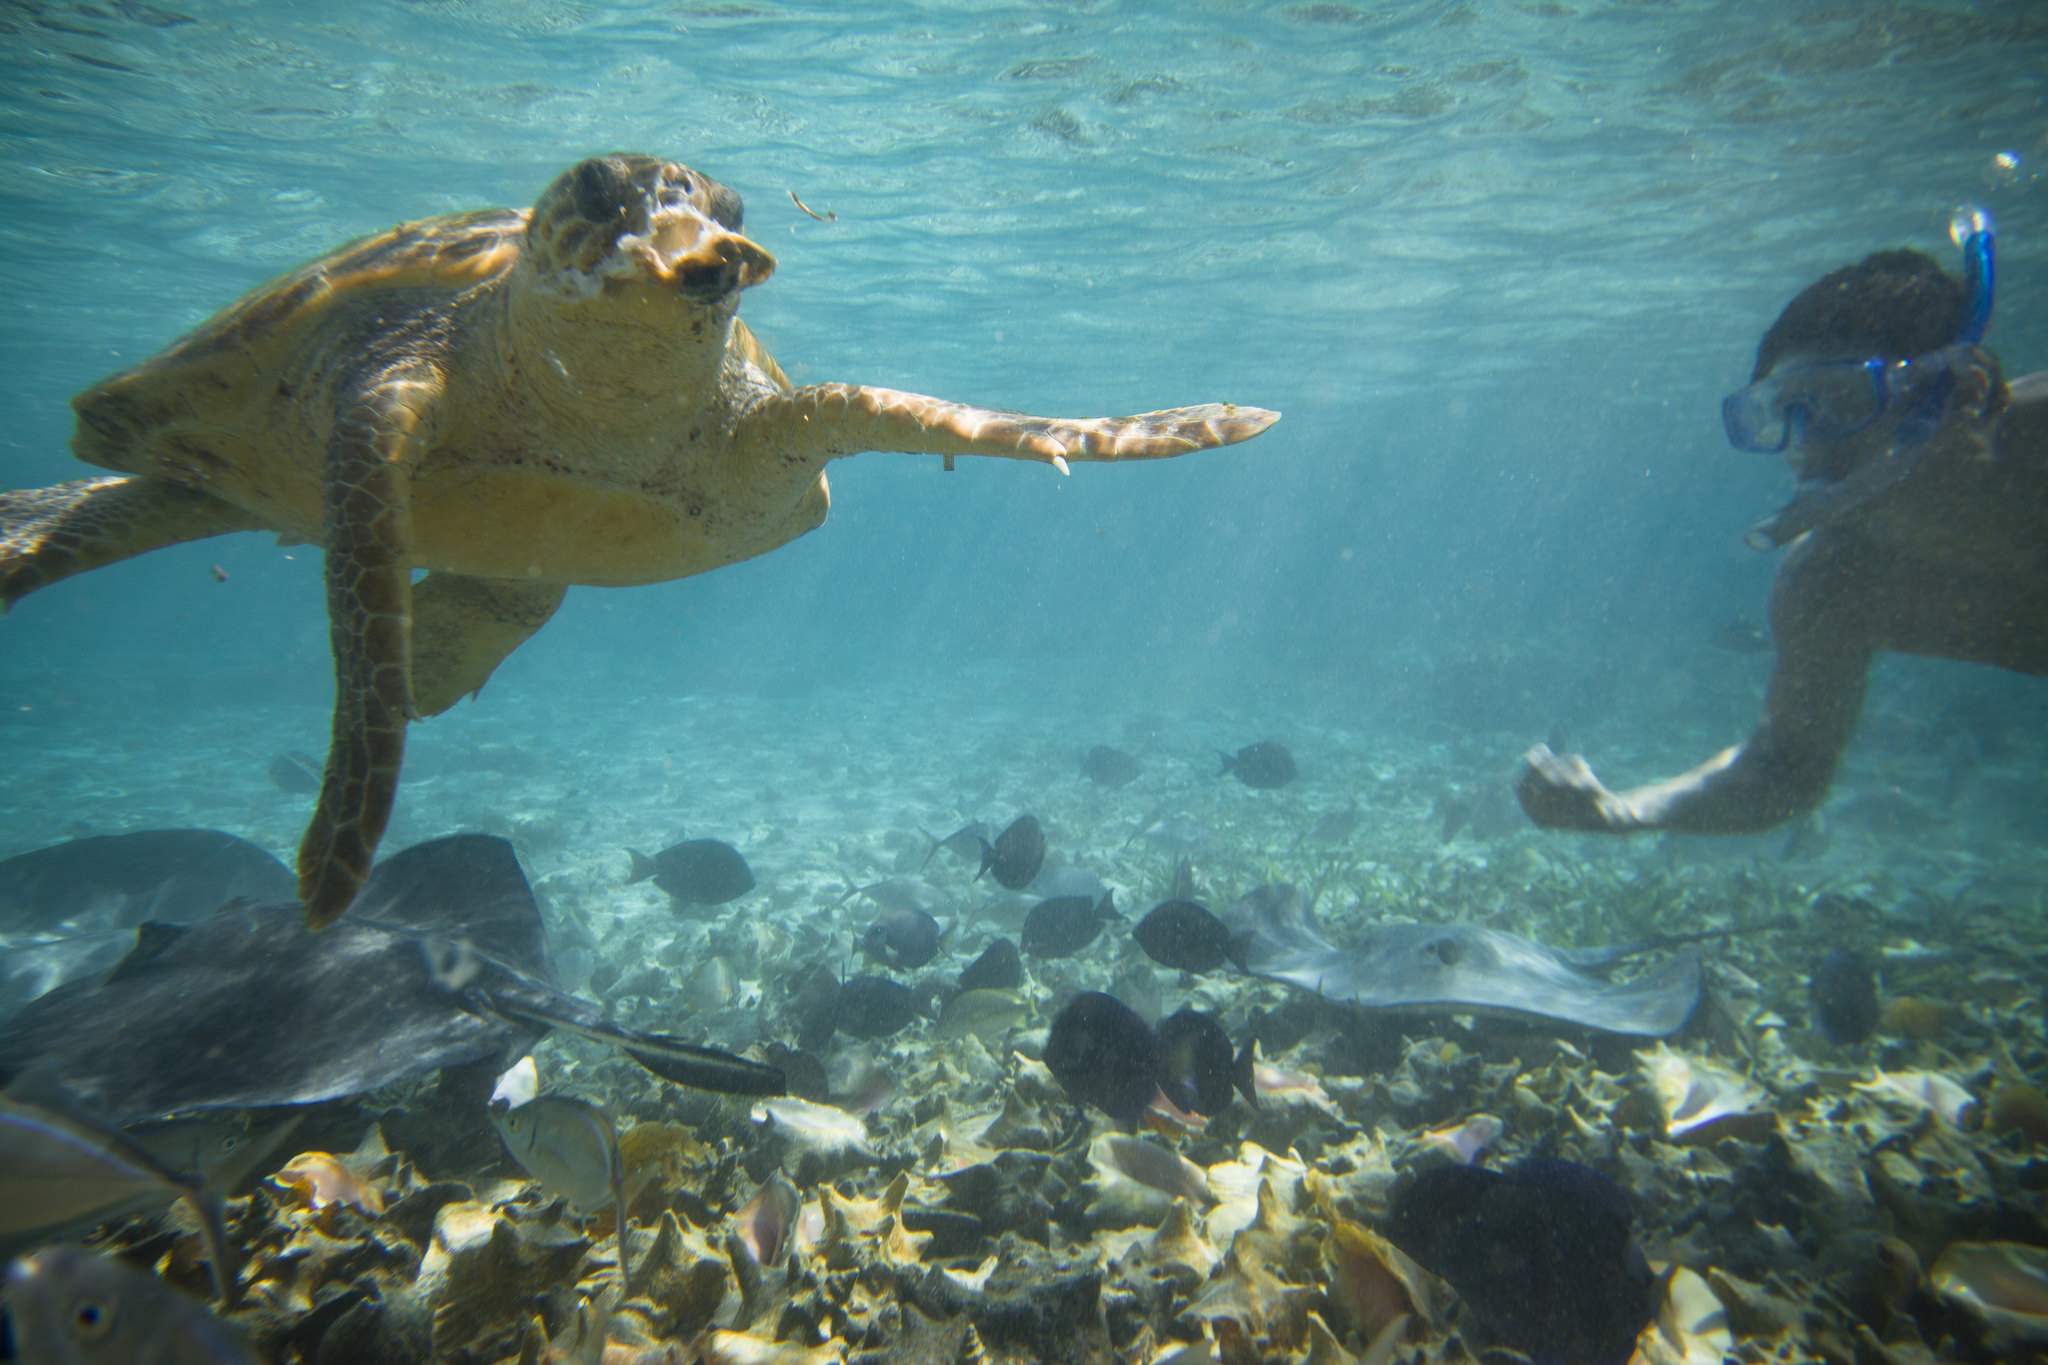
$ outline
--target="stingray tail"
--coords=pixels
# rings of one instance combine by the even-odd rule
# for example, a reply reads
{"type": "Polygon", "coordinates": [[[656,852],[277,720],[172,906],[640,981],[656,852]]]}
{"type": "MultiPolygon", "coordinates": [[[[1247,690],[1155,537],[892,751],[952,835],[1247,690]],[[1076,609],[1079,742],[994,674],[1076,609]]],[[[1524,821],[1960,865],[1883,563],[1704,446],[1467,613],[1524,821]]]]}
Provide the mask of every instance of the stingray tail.
{"type": "Polygon", "coordinates": [[[631,860],[629,875],[624,885],[632,885],[652,878],[660,871],[655,860],[629,847],[627,851],[631,860]]]}

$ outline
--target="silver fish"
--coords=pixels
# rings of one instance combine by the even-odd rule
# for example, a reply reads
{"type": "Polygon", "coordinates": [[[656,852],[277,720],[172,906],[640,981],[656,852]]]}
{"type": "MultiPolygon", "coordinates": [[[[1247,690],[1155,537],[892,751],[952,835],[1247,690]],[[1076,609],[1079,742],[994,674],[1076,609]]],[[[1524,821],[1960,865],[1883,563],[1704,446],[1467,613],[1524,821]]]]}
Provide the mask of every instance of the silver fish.
{"type": "Polygon", "coordinates": [[[621,1274],[630,1284],[626,1263],[628,1241],[625,1188],[616,1127],[607,1111],[587,1101],[564,1095],[541,1095],[519,1107],[493,1113],[492,1122],[515,1161],[552,1194],[565,1198],[579,1215],[589,1216],[610,1203],[615,1210],[621,1274]]]}
{"type": "Polygon", "coordinates": [[[131,1216],[184,1198],[198,1215],[218,1294],[231,1295],[236,1269],[226,1252],[220,1186],[199,1174],[176,1171],[110,1127],[62,1105],[61,1097],[38,1095],[46,1103],[31,1103],[13,1093],[0,1098],[0,1254],[24,1250],[110,1219],[131,1216]]]}
{"type": "Polygon", "coordinates": [[[18,1357],[28,1365],[258,1365],[259,1358],[235,1329],[152,1274],[68,1245],[47,1248],[15,1261],[7,1270],[4,1297],[11,1318],[18,1357]]]}

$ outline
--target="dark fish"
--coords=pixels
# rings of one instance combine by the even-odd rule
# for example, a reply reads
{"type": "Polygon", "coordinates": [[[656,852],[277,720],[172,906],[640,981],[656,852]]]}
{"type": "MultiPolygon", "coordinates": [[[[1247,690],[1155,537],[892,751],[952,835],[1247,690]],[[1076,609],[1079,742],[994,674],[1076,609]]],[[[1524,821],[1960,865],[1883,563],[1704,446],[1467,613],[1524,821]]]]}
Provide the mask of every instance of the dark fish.
{"type": "Polygon", "coordinates": [[[1830,950],[1814,969],[1810,981],[1810,995],[1814,1021],[1830,1042],[1838,1046],[1856,1045],[1872,1035],[1881,1021],[1882,1012],[1874,970],[1869,960],[1853,949],[1838,945],[1830,950]]]}
{"type": "Polygon", "coordinates": [[[1284,745],[1273,741],[1264,741],[1241,748],[1235,756],[1219,751],[1223,763],[1218,776],[1233,774],[1247,787],[1263,790],[1279,789],[1293,782],[1299,775],[1294,758],[1284,745]]]}
{"type": "Polygon", "coordinates": [[[1042,901],[1027,914],[1020,936],[1022,950],[1035,958],[1058,958],[1070,956],[1092,943],[1110,918],[1114,917],[1113,892],[1105,891],[1099,903],[1085,896],[1061,897],[1042,901]]]}
{"type": "Polygon", "coordinates": [[[816,1006],[806,1020],[806,1048],[812,1047],[808,1036],[822,1018],[829,1021],[826,1038],[832,1030],[863,1039],[883,1039],[899,1032],[920,1017],[921,996],[908,986],[885,977],[861,974],[848,979],[816,1006]]]}
{"type": "Polygon", "coordinates": [[[979,860],[983,848],[993,828],[984,822],[974,821],[963,826],[944,839],[937,838],[926,831],[921,831],[933,843],[921,867],[927,865],[937,852],[944,849],[963,861],[973,862],[979,860]]]}
{"type": "Polygon", "coordinates": [[[1184,856],[1178,860],[1172,880],[1169,886],[1166,900],[1194,900],[1198,893],[1197,880],[1191,858],[1184,856]]]}
{"type": "Polygon", "coordinates": [[[985,839],[981,841],[982,861],[977,877],[992,872],[997,882],[1008,890],[1019,890],[1031,883],[1043,864],[1045,853],[1045,840],[1040,824],[1033,815],[1018,817],[992,844],[985,839]]]}
{"type": "Polygon", "coordinates": [[[463,834],[415,846],[376,866],[347,918],[321,933],[307,931],[298,902],[233,903],[190,927],[150,923],[123,961],[100,977],[71,982],[33,1002],[0,1029],[0,1079],[37,1068],[117,1125],[191,1111],[305,1104],[364,1093],[464,1063],[515,1058],[554,1027],[617,1046],[663,1076],[701,1087],[753,1094],[780,1093],[782,1074],[736,1056],[611,1024],[600,1006],[558,990],[540,911],[507,840],[463,834]]]}
{"type": "Polygon", "coordinates": [[[1078,1102],[1092,1104],[1121,1123],[1134,1124],[1158,1094],[1161,1052],[1158,1038],[1143,1018],[1112,996],[1097,992],[1080,992],[1061,1009],[1051,1025],[1043,1055],[1044,1062],[1067,1094],[1078,1102]]]}
{"type": "Polygon", "coordinates": [[[1708,643],[1716,649],[1743,655],[1753,655],[1771,652],[1774,647],[1770,636],[1754,622],[1744,618],[1731,618],[1720,623],[1709,633],[1708,643]]]}
{"type": "Polygon", "coordinates": [[[1217,1021],[1186,1006],[1160,1023],[1157,1033],[1161,1054],[1161,1086],[1178,1107],[1207,1117],[1218,1114],[1230,1104],[1234,1090],[1243,1093],[1248,1102],[1257,1106],[1253,1072],[1256,1053],[1250,1044],[1240,1053],[1234,1053],[1228,1035],[1217,1021]]]}
{"type": "Polygon", "coordinates": [[[670,897],[673,906],[726,904],[752,890],[756,882],[743,856],[731,846],[716,840],[698,839],[681,842],[650,858],[634,850],[627,850],[632,861],[627,886],[649,879],[670,897]]]}
{"type": "Polygon", "coordinates": [[[1009,938],[997,938],[976,960],[960,973],[957,984],[962,992],[980,989],[1014,989],[1022,984],[1024,977],[1020,955],[1016,945],[1009,938]]]}
{"type": "Polygon", "coordinates": [[[1660,1296],[1657,1280],[1631,1235],[1632,1211],[1625,1193],[1592,1169],[1565,1161],[1531,1161],[1504,1173],[1465,1165],[1433,1167],[1395,1197],[1385,1236],[1404,1253],[1451,1285],[1478,1319],[1506,1344],[1529,1355],[1585,1365],[1625,1365],[1660,1296]]]}
{"type": "Polygon", "coordinates": [[[1185,900],[1168,900],[1154,907],[1138,924],[1131,935],[1151,960],[1169,968],[1198,973],[1216,970],[1229,961],[1242,967],[1243,950],[1250,938],[1250,932],[1234,936],[1218,918],[1201,905],[1185,900]]]}
{"type": "Polygon", "coordinates": [[[929,913],[921,909],[906,908],[887,910],[865,930],[859,942],[860,951],[870,960],[878,959],[892,969],[907,970],[924,966],[937,954],[941,936],[939,925],[929,913]]]}
{"type": "Polygon", "coordinates": [[[1107,745],[1096,745],[1088,753],[1082,762],[1082,775],[1099,786],[1110,788],[1118,788],[1128,784],[1140,775],[1141,769],[1136,757],[1107,745]]]}
{"type": "Polygon", "coordinates": [[[276,756],[267,767],[267,775],[275,786],[288,794],[299,795],[315,794],[320,790],[323,774],[320,762],[303,753],[294,751],[276,756]]]}

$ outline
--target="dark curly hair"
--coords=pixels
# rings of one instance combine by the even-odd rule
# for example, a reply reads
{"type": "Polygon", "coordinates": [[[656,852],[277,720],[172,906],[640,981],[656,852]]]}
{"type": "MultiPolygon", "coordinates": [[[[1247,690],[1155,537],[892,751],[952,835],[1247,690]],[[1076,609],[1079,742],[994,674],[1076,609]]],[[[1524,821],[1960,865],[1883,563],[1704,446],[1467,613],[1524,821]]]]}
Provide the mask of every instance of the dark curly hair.
{"type": "Polygon", "coordinates": [[[1925,253],[1911,248],[1872,253],[1859,264],[1835,270],[1797,295],[1765,334],[1759,346],[1751,382],[1760,379],[1785,356],[1805,353],[1819,355],[1862,354],[1903,361],[1954,343],[1962,327],[1966,305],[1965,287],[1925,253]]]}

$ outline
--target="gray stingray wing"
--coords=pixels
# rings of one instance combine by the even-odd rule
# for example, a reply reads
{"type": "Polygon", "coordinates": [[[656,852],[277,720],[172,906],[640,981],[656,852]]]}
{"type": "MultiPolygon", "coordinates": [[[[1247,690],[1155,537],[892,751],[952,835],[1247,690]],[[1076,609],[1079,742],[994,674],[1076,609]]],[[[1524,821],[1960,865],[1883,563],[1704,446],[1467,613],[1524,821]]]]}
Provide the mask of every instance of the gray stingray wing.
{"type": "Polygon", "coordinates": [[[551,982],[556,979],[544,925],[532,891],[508,840],[484,834],[458,834],[411,846],[379,863],[351,906],[350,916],[421,935],[436,935],[460,940],[517,971],[551,982]]]}
{"type": "Polygon", "coordinates": [[[134,926],[145,921],[184,923],[203,919],[232,899],[285,900],[295,895],[296,880],[284,865],[260,847],[218,830],[160,829],[74,840],[0,861],[0,1019],[61,984],[106,970],[134,945],[134,926]]]}
{"type": "Polygon", "coordinates": [[[232,907],[198,926],[148,926],[136,951],[98,982],[75,982],[32,1003],[0,1032],[0,1073],[46,1067],[58,1082],[118,1124],[202,1109],[303,1104],[355,1094],[501,1051],[528,1031],[469,1011],[430,975],[418,940],[347,920],[318,935],[307,930],[296,901],[232,907]]]}
{"type": "Polygon", "coordinates": [[[1688,953],[1658,969],[1621,984],[1608,983],[1576,969],[1548,947],[1509,933],[1468,926],[1391,925],[1375,928],[1358,948],[1334,948],[1304,923],[1297,921],[1257,932],[1247,951],[1246,970],[1363,1007],[1424,1013],[1504,1013],[1552,1020],[1627,1035],[1662,1037],[1682,1027],[1700,999],[1701,969],[1697,955],[1688,953]]]}
{"type": "Polygon", "coordinates": [[[206,917],[232,898],[289,899],[297,880],[278,860],[257,845],[217,830],[162,829],[77,839],[0,861],[0,931],[51,930],[68,925],[91,928],[128,928],[147,920],[184,924],[206,917]]]}
{"type": "MultiPolygon", "coordinates": [[[[380,924],[351,916],[323,932],[308,932],[297,901],[231,904],[198,925],[142,925],[135,948],[102,978],[69,983],[35,1001],[0,1029],[0,1079],[36,1067],[117,1124],[202,1109],[303,1104],[354,1094],[532,1044],[542,1028],[473,1009],[429,968],[430,933],[465,937],[464,907],[474,892],[480,915],[473,938],[547,962],[537,907],[526,892],[523,915],[502,870],[507,864],[525,887],[509,848],[481,849],[470,835],[406,849],[374,870],[364,894],[402,923],[380,924]]],[[[526,979],[510,967],[499,968],[511,980],[526,979]]],[[[533,981],[536,992],[552,992],[546,981],[533,981]]]]}

